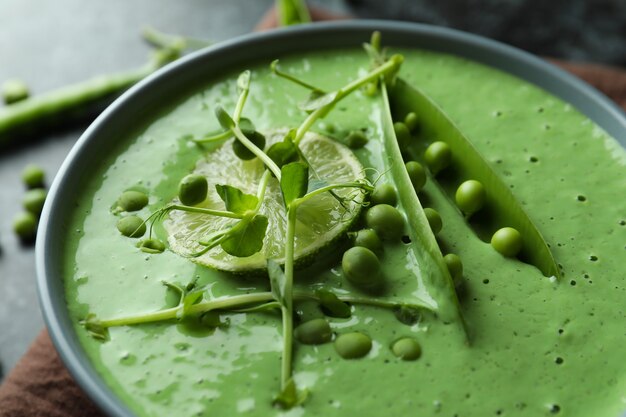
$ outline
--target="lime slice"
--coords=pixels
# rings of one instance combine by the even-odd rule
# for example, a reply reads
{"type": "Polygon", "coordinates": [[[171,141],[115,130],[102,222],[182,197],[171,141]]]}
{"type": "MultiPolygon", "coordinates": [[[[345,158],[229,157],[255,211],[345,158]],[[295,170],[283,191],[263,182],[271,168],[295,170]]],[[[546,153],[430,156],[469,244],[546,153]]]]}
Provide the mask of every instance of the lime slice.
{"type": "MultiPolygon", "coordinates": [[[[298,209],[295,242],[295,262],[314,254],[331,243],[347,229],[359,213],[364,198],[363,193],[355,189],[345,188],[335,191],[342,202],[329,193],[323,193],[303,203],[298,209]]],[[[265,268],[267,259],[276,259],[282,263],[286,228],[286,211],[284,207],[278,181],[271,177],[260,213],[268,217],[269,223],[262,251],[245,258],[235,257],[226,253],[219,246],[198,257],[189,259],[199,264],[221,270],[241,273],[265,268]]],[[[200,206],[224,211],[225,207],[215,189],[215,184],[226,184],[234,186],[249,194],[255,194],[265,167],[258,158],[248,161],[244,161],[236,157],[232,150],[232,139],[197,163],[194,173],[205,175],[209,183],[209,191],[206,201],[200,206]]],[[[313,171],[317,172],[321,180],[328,184],[343,183],[365,178],[363,167],[353,153],[345,146],[329,138],[310,132],[304,136],[299,146],[310,165],[310,181],[316,181],[313,171]]],[[[185,257],[204,248],[198,242],[218,231],[231,227],[237,220],[207,215],[173,210],[164,224],[171,250],[185,257]]],[[[283,138],[288,130],[276,130],[266,134],[267,147],[283,138]]]]}

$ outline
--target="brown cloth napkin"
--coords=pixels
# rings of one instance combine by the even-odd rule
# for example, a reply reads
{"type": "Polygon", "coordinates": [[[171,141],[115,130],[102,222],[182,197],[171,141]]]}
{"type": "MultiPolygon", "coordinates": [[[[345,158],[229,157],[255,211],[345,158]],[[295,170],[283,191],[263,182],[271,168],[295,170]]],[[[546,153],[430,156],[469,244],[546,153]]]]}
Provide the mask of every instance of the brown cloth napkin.
{"type": "MultiPolygon", "coordinates": [[[[46,330],[43,330],[0,387],[0,417],[102,417],[104,416],[75,383],[58,356],[46,330]]],[[[593,64],[569,63],[555,60],[553,62],[591,84],[626,109],[626,70],[593,64]]],[[[275,12],[270,11],[257,26],[257,30],[269,29],[276,26],[275,12]]],[[[313,10],[312,15],[315,20],[340,19],[346,17],[333,15],[323,11],[313,10]]]]}

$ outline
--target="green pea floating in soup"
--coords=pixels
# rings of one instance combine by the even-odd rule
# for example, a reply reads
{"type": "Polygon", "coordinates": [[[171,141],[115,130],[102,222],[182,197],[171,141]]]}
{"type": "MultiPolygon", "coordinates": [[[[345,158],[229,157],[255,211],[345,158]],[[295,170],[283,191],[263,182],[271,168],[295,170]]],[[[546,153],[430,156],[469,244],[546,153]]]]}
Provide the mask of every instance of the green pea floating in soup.
{"type": "MultiPolygon", "coordinates": [[[[237,157],[243,160],[249,160],[253,159],[257,156],[238,140],[234,140],[232,146],[234,152],[237,157]]],[[[251,132],[246,132],[245,135],[255,146],[262,150],[265,148],[266,139],[264,135],[257,131],[253,131],[251,132]]]]}
{"type": "Polygon", "coordinates": [[[380,282],[380,261],[374,252],[367,248],[359,246],[356,246],[345,251],[342,258],[342,266],[344,273],[349,281],[357,286],[368,287],[377,286],[380,282]]]}
{"type": "Polygon", "coordinates": [[[124,211],[131,212],[140,210],[145,207],[148,203],[148,197],[145,193],[138,191],[133,190],[129,190],[122,193],[118,200],[118,206],[124,211]]]}
{"type": "Polygon", "coordinates": [[[131,215],[120,219],[117,224],[117,227],[121,234],[125,236],[134,238],[143,236],[146,231],[146,226],[144,222],[139,216],[131,215]]]}
{"type": "Polygon", "coordinates": [[[179,185],[178,194],[180,201],[185,205],[191,206],[196,205],[202,202],[206,199],[208,191],[208,182],[204,176],[196,174],[189,174],[182,179],[179,185]]]}
{"type": "Polygon", "coordinates": [[[394,131],[399,145],[402,148],[406,147],[410,143],[411,139],[411,134],[408,128],[404,123],[400,122],[395,122],[393,125],[394,131]]]}
{"type": "Polygon", "coordinates": [[[391,184],[385,183],[376,185],[370,197],[372,205],[387,204],[393,206],[397,205],[397,193],[395,188],[391,184]]]}
{"type": "Polygon", "coordinates": [[[468,216],[470,216],[480,210],[484,205],[486,197],[486,193],[484,187],[481,182],[474,180],[467,180],[458,187],[455,194],[455,200],[459,209],[468,216]]]}
{"type": "Polygon", "coordinates": [[[374,252],[379,252],[383,250],[383,245],[377,233],[372,229],[363,229],[358,231],[351,234],[353,241],[354,246],[364,247],[374,252]]]}
{"type": "Polygon", "coordinates": [[[436,175],[450,165],[452,156],[451,148],[447,143],[440,141],[436,141],[428,146],[424,154],[424,161],[434,175],[436,175]]]}
{"type": "Polygon", "coordinates": [[[360,332],[352,332],[339,335],[336,339],[334,345],[337,352],[343,359],[357,359],[366,356],[370,351],[372,347],[372,341],[370,337],[360,332]]]}
{"type": "Polygon", "coordinates": [[[491,244],[494,249],[505,257],[515,257],[520,251],[522,247],[522,238],[520,234],[516,229],[509,227],[504,227],[494,233],[491,240],[491,244]]]}
{"type": "Polygon", "coordinates": [[[419,120],[417,114],[413,112],[410,112],[405,116],[404,123],[406,125],[410,132],[415,132],[417,129],[419,125],[419,120]]]}
{"type": "Polygon", "coordinates": [[[294,335],[299,342],[304,344],[313,345],[323,344],[331,341],[332,337],[332,331],[328,322],[322,318],[317,318],[304,322],[294,329],[294,335]]]}
{"type": "Polygon", "coordinates": [[[392,353],[397,357],[403,360],[408,361],[413,361],[418,359],[421,355],[421,347],[417,341],[412,338],[408,337],[404,337],[395,341],[391,347],[392,353]]]}
{"type": "Polygon", "coordinates": [[[388,240],[399,239],[403,234],[405,226],[405,220],[401,213],[393,206],[386,204],[380,204],[369,208],[366,214],[366,222],[367,226],[375,231],[381,239],[388,240]]]}

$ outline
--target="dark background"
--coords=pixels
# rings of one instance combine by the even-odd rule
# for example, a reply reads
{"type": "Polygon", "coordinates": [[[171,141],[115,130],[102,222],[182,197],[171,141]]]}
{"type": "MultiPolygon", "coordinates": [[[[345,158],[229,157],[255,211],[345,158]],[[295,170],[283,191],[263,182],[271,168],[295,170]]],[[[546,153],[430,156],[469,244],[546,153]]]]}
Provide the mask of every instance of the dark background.
{"type": "MultiPolygon", "coordinates": [[[[96,1],[74,0],[0,0],[0,83],[9,78],[20,78],[27,82],[34,95],[99,75],[134,68],[145,63],[149,50],[138,36],[143,25],[151,25],[163,31],[219,41],[249,32],[272,4],[273,0],[116,0],[96,1]]],[[[473,0],[443,1],[319,0],[308,2],[337,12],[367,18],[410,20],[457,28],[497,39],[541,55],[580,61],[591,61],[626,67],[626,0],[473,0]]],[[[12,217],[21,210],[21,199],[24,191],[19,172],[28,163],[37,163],[46,169],[49,184],[64,158],[86,125],[78,125],[62,131],[51,132],[34,141],[9,149],[0,149],[0,379],[16,362],[43,325],[38,303],[35,282],[34,247],[21,244],[12,232],[12,217]]]]}

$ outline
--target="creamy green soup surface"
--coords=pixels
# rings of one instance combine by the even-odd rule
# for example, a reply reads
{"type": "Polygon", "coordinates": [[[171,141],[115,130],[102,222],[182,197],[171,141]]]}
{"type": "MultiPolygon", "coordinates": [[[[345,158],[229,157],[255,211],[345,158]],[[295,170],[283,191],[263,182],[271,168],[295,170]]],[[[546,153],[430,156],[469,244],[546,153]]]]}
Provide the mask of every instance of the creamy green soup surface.
{"type": "MultiPolygon", "coordinates": [[[[238,71],[207,81],[197,92],[171,103],[132,130],[92,173],[77,198],[65,242],[65,283],[69,310],[84,350],[109,386],[139,416],[214,416],[218,415],[351,416],[544,416],[618,417],[626,408],[626,153],[618,143],[574,108],[534,86],[496,70],[457,57],[418,50],[396,50],[406,56],[399,75],[434,99],[474,144],[516,196],[543,235],[562,270],[561,280],[549,279],[533,266],[503,257],[475,235],[451,204],[438,240],[463,260],[464,272],[459,298],[471,341],[468,345],[453,337],[451,327],[433,319],[406,326],[387,309],[355,305],[350,319],[328,318],[335,335],[358,330],[371,336],[374,346],[366,357],[356,360],[342,360],[331,343],[316,346],[294,345],[295,382],[311,391],[304,405],[285,411],[272,407],[272,399],[279,387],[282,344],[280,314],[268,313],[227,314],[230,326],[212,331],[193,330],[175,322],[110,328],[110,340],[103,342],[91,338],[79,323],[90,312],[104,319],[158,310],[174,305],[161,281],[186,283],[198,275],[200,284],[209,284],[207,298],[269,290],[268,278],[236,276],[202,267],[168,250],[161,254],[146,254],[118,232],[111,207],[123,190],[139,186],[150,195],[149,205],[137,214],[144,218],[176,197],[178,183],[203,156],[203,150],[188,140],[220,129],[213,112],[218,103],[231,112],[236,100],[235,82],[238,71]],[[422,346],[422,356],[414,362],[397,359],[388,346],[401,336],[413,336],[422,346]]],[[[261,129],[298,126],[306,115],[296,107],[306,96],[306,90],[270,74],[267,61],[251,65],[252,85],[244,113],[261,129]]],[[[369,69],[368,57],[359,49],[309,53],[281,58],[281,67],[328,90],[341,86],[369,69]]],[[[355,153],[364,165],[386,171],[381,153],[381,100],[358,91],[340,103],[323,122],[341,132],[364,128],[371,141],[355,153]]],[[[296,272],[296,287],[318,281],[352,290],[342,277],[339,250],[296,272]]],[[[382,257],[384,277],[407,275],[403,244],[389,245],[382,257]]],[[[320,122],[312,130],[324,132],[320,122]]]]}

